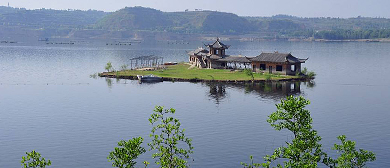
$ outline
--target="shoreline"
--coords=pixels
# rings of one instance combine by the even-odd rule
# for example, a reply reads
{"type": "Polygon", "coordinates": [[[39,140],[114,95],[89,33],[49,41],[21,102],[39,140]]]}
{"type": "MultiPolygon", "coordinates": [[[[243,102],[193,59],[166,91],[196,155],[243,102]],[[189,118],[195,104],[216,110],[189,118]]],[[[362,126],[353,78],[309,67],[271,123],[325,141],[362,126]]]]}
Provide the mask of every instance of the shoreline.
{"type": "MultiPolygon", "coordinates": [[[[245,80],[239,80],[241,79],[235,80],[226,80],[200,79],[196,78],[190,79],[181,78],[169,77],[161,77],[162,79],[162,81],[181,82],[207,82],[226,83],[246,83],[265,82],[274,82],[293,81],[291,82],[298,81],[302,81],[300,82],[309,81],[315,78],[312,78],[301,77],[293,78],[289,78],[273,79],[269,80],[265,79],[245,80]]],[[[137,76],[130,75],[126,76],[121,75],[117,76],[114,74],[109,73],[111,72],[103,72],[98,74],[99,77],[121,79],[138,80],[137,76]]]]}

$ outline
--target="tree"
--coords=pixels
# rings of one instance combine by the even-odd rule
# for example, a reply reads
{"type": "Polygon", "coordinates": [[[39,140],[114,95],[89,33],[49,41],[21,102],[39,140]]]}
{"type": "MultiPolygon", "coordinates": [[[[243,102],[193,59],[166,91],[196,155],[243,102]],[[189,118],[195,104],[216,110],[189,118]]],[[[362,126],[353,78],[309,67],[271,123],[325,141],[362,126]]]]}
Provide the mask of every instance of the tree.
{"type": "Polygon", "coordinates": [[[245,166],[243,167],[246,168],[258,168],[263,164],[255,163],[254,164],[253,157],[251,154],[250,159],[250,163],[249,164],[242,162],[241,161],[241,165],[245,166]]]}
{"type": "MultiPolygon", "coordinates": [[[[361,149],[358,152],[355,148],[355,142],[351,141],[346,141],[346,136],[344,135],[337,137],[342,141],[340,145],[335,144],[333,149],[337,150],[340,155],[337,159],[333,159],[320,149],[322,146],[319,142],[321,141],[321,137],[317,135],[317,131],[312,129],[312,119],[309,111],[305,109],[306,105],[310,104],[310,101],[305,99],[302,97],[296,97],[290,96],[285,100],[281,100],[281,103],[276,105],[277,111],[270,115],[267,121],[277,130],[287,129],[293,133],[294,139],[290,142],[286,142],[287,146],[277,148],[271,156],[268,155],[264,157],[265,161],[261,166],[266,167],[271,167],[272,162],[278,159],[284,159],[284,165],[277,164],[277,167],[307,167],[305,168],[317,167],[319,162],[330,167],[334,167],[347,168],[356,167],[360,168],[365,166],[366,162],[373,161],[376,159],[374,153],[361,149]]],[[[259,163],[253,163],[253,158],[251,157],[251,164],[241,163],[244,167],[259,167],[259,163]]]]}
{"type": "Polygon", "coordinates": [[[192,148],[191,139],[186,137],[183,130],[180,129],[180,123],[178,119],[171,117],[166,116],[175,113],[175,109],[165,109],[161,106],[156,106],[153,113],[149,119],[149,121],[152,125],[156,125],[152,129],[150,136],[152,138],[152,142],[148,144],[151,148],[151,150],[156,150],[159,152],[152,154],[153,158],[158,158],[155,163],[158,164],[162,167],[166,168],[187,167],[188,165],[186,159],[189,159],[189,154],[193,153],[192,148]],[[178,146],[188,146],[188,149],[184,149],[178,146]],[[180,141],[184,144],[179,144],[180,141]]]}
{"type": "Polygon", "coordinates": [[[114,151],[110,152],[109,156],[107,157],[110,162],[114,162],[112,164],[113,167],[124,168],[133,168],[137,162],[133,160],[138,159],[138,156],[146,152],[145,148],[144,148],[140,146],[143,142],[143,138],[142,137],[138,137],[132,139],[128,141],[124,141],[124,140],[118,142],[119,147],[115,147],[114,151]]]}
{"type": "Polygon", "coordinates": [[[110,62],[108,62],[105,67],[105,68],[109,73],[112,68],[112,63],[110,62]]]}
{"type": "Polygon", "coordinates": [[[312,129],[312,119],[308,110],[304,109],[306,105],[310,104],[310,101],[306,100],[302,97],[296,97],[290,96],[285,100],[281,100],[281,103],[276,105],[277,111],[273,113],[269,116],[268,122],[277,130],[287,129],[293,133],[294,137],[291,143],[286,141],[287,147],[280,147],[274,151],[274,153],[270,156],[267,155],[265,158],[266,163],[262,163],[264,167],[269,167],[272,162],[280,158],[289,159],[284,162],[284,167],[317,167],[317,163],[322,160],[320,159],[327,155],[322,151],[320,141],[321,137],[317,135],[317,131],[312,129]]]}
{"type": "Polygon", "coordinates": [[[309,70],[305,67],[300,71],[302,72],[297,72],[296,75],[302,75],[306,77],[308,79],[314,79],[316,75],[317,74],[313,71],[307,71],[309,70]]]}
{"type": "Polygon", "coordinates": [[[251,69],[244,69],[244,73],[248,76],[249,76],[253,79],[251,80],[254,81],[254,75],[251,69]]]}
{"type": "Polygon", "coordinates": [[[369,151],[364,150],[362,149],[356,150],[355,146],[356,142],[347,140],[345,135],[342,135],[337,138],[341,141],[341,144],[334,144],[334,147],[331,149],[337,150],[337,152],[341,154],[340,155],[336,160],[331,159],[330,162],[329,166],[331,167],[346,168],[358,168],[365,167],[367,161],[375,161],[376,159],[375,154],[369,151]]]}
{"type": "Polygon", "coordinates": [[[121,67],[121,70],[124,71],[127,69],[128,65],[127,64],[123,64],[121,67]]]}
{"type": "Polygon", "coordinates": [[[42,155],[34,150],[31,152],[26,152],[27,156],[23,156],[21,162],[23,168],[44,168],[51,165],[51,161],[50,160],[46,161],[45,158],[44,158],[40,156],[42,155]]]}

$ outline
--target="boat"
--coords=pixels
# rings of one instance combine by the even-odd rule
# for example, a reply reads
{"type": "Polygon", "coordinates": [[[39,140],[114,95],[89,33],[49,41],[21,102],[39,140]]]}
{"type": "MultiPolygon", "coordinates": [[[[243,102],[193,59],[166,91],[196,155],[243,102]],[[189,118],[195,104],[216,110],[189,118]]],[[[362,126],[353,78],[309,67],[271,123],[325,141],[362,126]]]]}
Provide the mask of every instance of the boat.
{"type": "Polygon", "coordinates": [[[168,62],[164,63],[164,65],[175,65],[179,63],[176,62],[168,62]]]}
{"type": "Polygon", "coordinates": [[[137,75],[138,80],[142,82],[160,82],[164,81],[162,79],[162,77],[155,76],[152,74],[144,76],[141,75],[137,75]]]}

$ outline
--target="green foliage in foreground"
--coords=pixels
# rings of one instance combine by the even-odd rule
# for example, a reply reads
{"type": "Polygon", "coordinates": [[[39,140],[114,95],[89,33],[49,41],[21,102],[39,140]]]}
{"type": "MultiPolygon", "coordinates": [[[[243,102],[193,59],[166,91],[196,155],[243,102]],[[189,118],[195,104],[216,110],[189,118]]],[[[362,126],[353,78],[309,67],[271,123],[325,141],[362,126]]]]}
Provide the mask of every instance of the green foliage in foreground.
{"type": "Polygon", "coordinates": [[[273,162],[279,159],[287,160],[280,164],[275,165],[278,167],[306,167],[313,168],[317,167],[320,163],[329,167],[338,167],[342,168],[359,167],[364,167],[366,162],[375,160],[375,154],[371,152],[361,149],[358,152],[355,148],[355,142],[351,141],[346,141],[346,136],[344,135],[337,137],[343,142],[339,145],[335,144],[333,149],[337,150],[340,155],[336,160],[331,158],[321,149],[322,145],[320,144],[321,138],[317,133],[317,131],[312,129],[312,119],[309,111],[305,109],[306,105],[310,104],[310,101],[305,99],[302,97],[296,97],[290,96],[285,100],[281,100],[281,103],[276,105],[277,111],[271,114],[267,121],[277,130],[281,130],[286,129],[292,132],[295,138],[290,142],[286,142],[288,146],[283,146],[276,149],[272,155],[268,155],[264,158],[266,162],[261,164],[257,163],[253,163],[253,158],[251,157],[251,164],[241,163],[244,167],[270,167],[273,162]]]}
{"type": "Polygon", "coordinates": [[[155,163],[158,164],[165,168],[188,167],[187,161],[185,159],[189,159],[189,154],[193,153],[192,149],[193,149],[191,142],[192,140],[186,137],[183,130],[180,129],[180,124],[179,120],[172,117],[168,117],[167,115],[175,113],[175,109],[164,109],[160,106],[157,106],[154,111],[149,120],[152,125],[157,124],[152,129],[150,136],[152,138],[152,142],[148,144],[151,148],[151,150],[157,150],[158,152],[153,154],[153,158],[158,158],[155,163]],[[185,143],[181,146],[188,146],[188,149],[183,149],[178,146],[180,141],[185,143]]]}
{"type": "Polygon", "coordinates": [[[281,100],[281,103],[276,105],[277,111],[271,114],[267,122],[271,124],[272,127],[279,131],[283,129],[286,129],[292,132],[294,136],[293,142],[287,142],[287,147],[281,147],[275,150],[271,156],[266,156],[265,159],[266,163],[263,164],[264,167],[269,167],[272,162],[277,159],[282,158],[288,159],[288,161],[284,162],[284,167],[317,167],[317,164],[325,154],[321,149],[321,144],[319,144],[321,137],[317,135],[317,131],[312,129],[312,119],[310,116],[310,112],[303,108],[311,102],[306,100],[302,97],[295,98],[291,96],[285,100],[281,100]]]}
{"type": "Polygon", "coordinates": [[[26,152],[27,156],[23,156],[21,162],[23,168],[44,168],[51,165],[51,161],[50,160],[46,161],[45,158],[41,157],[41,154],[33,150],[32,152],[26,152]]]}
{"type": "MultiPolygon", "coordinates": [[[[149,121],[153,126],[150,136],[152,140],[148,145],[150,146],[150,150],[156,150],[157,152],[152,155],[153,158],[157,158],[156,163],[157,164],[164,168],[181,168],[188,167],[187,159],[189,159],[191,153],[193,153],[192,148],[191,139],[186,137],[183,130],[179,129],[181,125],[178,119],[168,116],[175,113],[175,109],[165,109],[161,106],[156,106],[153,113],[149,119],[149,121]],[[180,148],[188,145],[188,149],[180,148]]],[[[108,159],[112,164],[113,167],[126,168],[131,168],[135,167],[136,163],[134,160],[138,158],[138,156],[146,152],[146,151],[141,145],[143,142],[143,138],[139,137],[128,141],[120,141],[117,145],[121,147],[116,147],[114,151],[110,152],[108,159]]],[[[150,162],[144,161],[144,166],[147,167],[150,162]]]]}
{"type": "MultiPolygon", "coordinates": [[[[281,79],[298,78],[298,76],[284,76],[273,74],[266,75],[262,75],[257,73],[252,73],[254,76],[247,74],[245,70],[241,70],[233,71],[226,69],[203,69],[195,68],[189,69],[190,65],[184,63],[180,63],[180,64],[169,66],[166,69],[150,71],[144,71],[132,70],[118,71],[118,75],[123,76],[127,76],[146,75],[151,74],[162,77],[174,78],[187,79],[191,79],[214,80],[267,80],[269,75],[269,81],[271,78],[275,80],[281,79]]],[[[115,75],[117,74],[111,71],[110,75],[115,75]]]]}
{"type": "Polygon", "coordinates": [[[131,139],[133,140],[125,141],[123,140],[118,142],[119,147],[115,147],[114,151],[110,152],[109,156],[107,157],[110,162],[114,162],[112,164],[113,167],[124,168],[133,168],[137,162],[133,161],[138,158],[138,156],[146,152],[145,148],[141,147],[142,141],[143,143],[143,139],[142,137],[138,137],[136,138],[131,139]]]}
{"type": "Polygon", "coordinates": [[[331,167],[349,168],[353,167],[362,168],[360,167],[365,167],[366,163],[367,162],[376,160],[375,154],[373,152],[367,151],[362,149],[356,150],[355,146],[356,142],[352,141],[347,141],[345,135],[342,135],[337,138],[341,141],[341,144],[335,144],[333,148],[331,149],[337,150],[338,153],[340,153],[340,157],[339,157],[335,160],[331,160],[332,165],[331,167]]]}

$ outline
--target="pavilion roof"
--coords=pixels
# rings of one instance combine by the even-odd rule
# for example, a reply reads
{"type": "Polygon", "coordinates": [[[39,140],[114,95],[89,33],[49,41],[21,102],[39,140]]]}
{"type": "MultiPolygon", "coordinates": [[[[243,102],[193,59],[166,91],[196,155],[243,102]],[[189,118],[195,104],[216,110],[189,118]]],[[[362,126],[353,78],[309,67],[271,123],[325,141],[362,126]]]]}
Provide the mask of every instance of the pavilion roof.
{"type": "Polygon", "coordinates": [[[212,44],[208,44],[207,47],[217,49],[227,49],[231,46],[230,45],[226,45],[219,41],[219,38],[217,38],[217,40],[212,44]]]}

